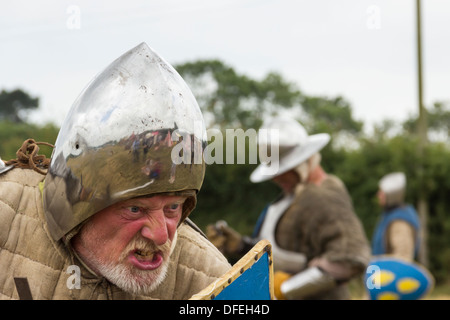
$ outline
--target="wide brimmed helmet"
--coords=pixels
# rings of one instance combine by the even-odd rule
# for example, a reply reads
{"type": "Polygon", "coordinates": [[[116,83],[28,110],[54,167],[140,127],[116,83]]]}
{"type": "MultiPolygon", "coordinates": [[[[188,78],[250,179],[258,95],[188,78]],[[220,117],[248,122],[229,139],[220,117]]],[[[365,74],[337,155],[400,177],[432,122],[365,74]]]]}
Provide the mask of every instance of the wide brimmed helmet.
{"type": "Polygon", "coordinates": [[[206,132],[201,111],[191,91],[175,69],[143,42],[121,56],[93,79],[76,100],[64,121],[56,141],[43,192],[45,214],[52,237],[57,240],[97,212],[117,202],[131,198],[164,193],[189,196],[183,212],[183,220],[195,206],[195,195],[199,190],[204,179],[205,167],[202,154],[206,143],[206,132]]]}
{"type": "Polygon", "coordinates": [[[278,149],[278,158],[272,159],[271,164],[262,163],[253,171],[250,177],[250,181],[254,183],[262,182],[271,179],[284,173],[294,168],[308,159],[314,154],[318,152],[327,145],[330,139],[330,135],[326,133],[322,133],[309,135],[302,125],[297,121],[291,118],[279,116],[266,120],[260,128],[266,130],[267,135],[260,135],[258,143],[260,148],[266,148],[270,149],[274,147],[278,149]]]}

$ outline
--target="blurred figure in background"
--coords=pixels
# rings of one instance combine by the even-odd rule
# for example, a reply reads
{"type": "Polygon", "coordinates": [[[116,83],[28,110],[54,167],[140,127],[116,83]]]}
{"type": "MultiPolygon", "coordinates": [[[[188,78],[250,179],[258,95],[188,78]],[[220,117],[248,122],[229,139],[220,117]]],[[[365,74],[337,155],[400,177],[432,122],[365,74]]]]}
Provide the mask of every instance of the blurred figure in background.
{"type": "Polygon", "coordinates": [[[410,261],[414,261],[417,256],[419,245],[419,239],[420,223],[418,215],[413,206],[405,203],[406,177],[403,172],[396,172],[385,175],[380,181],[377,196],[379,203],[383,210],[383,212],[375,229],[372,241],[372,254],[377,255],[387,254],[410,261]]]}
{"type": "MultiPolygon", "coordinates": [[[[362,226],[354,211],[351,199],[342,181],[336,176],[326,173],[320,164],[321,156],[319,152],[329,141],[329,135],[324,133],[309,136],[303,126],[293,119],[273,118],[261,128],[278,135],[279,147],[279,158],[276,163],[278,170],[273,172],[268,164],[261,163],[251,175],[250,180],[255,183],[271,180],[282,189],[282,194],[265,208],[259,218],[252,237],[244,237],[223,222],[208,226],[207,233],[210,240],[228,257],[236,258],[248,251],[255,242],[261,239],[267,239],[272,243],[275,275],[275,294],[278,299],[349,299],[350,295],[346,284],[352,279],[361,275],[365,270],[370,258],[370,248],[362,226]]],[[[267,142],[259,139],[259,147],[267,147],[267,142]]]]}
{"type": "Polygon", "coordinates": [[[434,278],[427,268],[415,262],[419,249],[419,241],[420,224],[418,215],[413,206],[405,203],[406,177],[402,171],[386,174],[379,182],[379,189],[377,193],[378,200],[383,212],[375,229],[372,240],[372,251],[373,257],[366,272],[365,282],[368,296],[371,300],[414,300],[421,299],[429,293],[434,285],[434,278]]]}

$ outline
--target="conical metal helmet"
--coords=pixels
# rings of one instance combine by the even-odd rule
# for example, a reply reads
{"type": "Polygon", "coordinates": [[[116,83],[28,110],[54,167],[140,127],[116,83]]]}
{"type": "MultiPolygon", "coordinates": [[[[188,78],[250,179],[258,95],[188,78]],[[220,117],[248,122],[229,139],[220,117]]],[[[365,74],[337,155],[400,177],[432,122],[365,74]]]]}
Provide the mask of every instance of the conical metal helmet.
{"type": "Polygon", "coordinates": [[[205,167],[202,154],[206,143],[206,131],[201,111],[191,91],[176,70],[145,44],[143,43],[123,54],[90,82],[74,103],[63,124],[56,141],[43,192],[45,214],[52,237],[58,240],[93,214],[119,201],[135,197],[161,193],[178,193],[182,191],[193,192],[194,204],[184,214],[184,219],[195,205],[195,196],[203,182],[205,167]]]}

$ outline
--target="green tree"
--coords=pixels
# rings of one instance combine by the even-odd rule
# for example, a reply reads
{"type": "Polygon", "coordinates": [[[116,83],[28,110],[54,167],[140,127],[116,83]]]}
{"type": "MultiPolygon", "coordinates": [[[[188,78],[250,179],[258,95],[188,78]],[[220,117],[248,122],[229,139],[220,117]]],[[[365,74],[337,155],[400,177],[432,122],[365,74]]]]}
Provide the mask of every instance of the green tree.
{"type": "MultiPolygon", "coordinates": [[[[0,121],[0,155],[1,159],[6,161],[8,160],[15,159],[17,150],[21,147],[23,142],[28,139],[31,138],[38,142],[47,142],[53,144],[55,143],[59,128],[58,128],[52,124],[48,124],[43,126],[39,126],[34,124],[24,123],[15,123],[7,121],[0,121]]],[[[47,146],[40,146],[39,154],[42,154],[49,158],[52,153],[52,148],[47,146]]]]}
{"type": "Polygon", "coordinates": [[[309,126],[311,132],[326,132],[331,134],[345,131],[351,134],[356,134],[360,133],[363,127],[363,123],[353,118],[351,106],[349,102],[340,96],[330,98],[318,96],[303,96],[301,102],[303,110],[311,122],[309,126]]]}
{"type": "Polygon", "coordinates": [[[176,66],[177,70],[189,84],[202,109],[209,126],[217,125],[222,128],[240,128],[244,129],[251,128],[259,128],[265,115],[273,115],[282,108],[291,108],[298,105],[300,93],[294,84],[287,81],[278,73],[269,73],[260,81],[252,79],[245,75],[237,73],[233,68],[218,60],[201,60],[194,62],[186,63],[176,66]]]}
{"type": "Polygon", "coordinates": [[[270,72],[261,80],[257,80],[236,72],[233,68],[218,60],[201,60],[177,65],[176,68],[189,84],[202,109],[209,126],[217,125],[222,128],[253,128],[258,129],[265,117],[275,115],[284,109],[294,109],[301,112],[302,123],[310,133],[325,132],[336,134],[344,132],[355,135],[361,132],[363,123],[354,119],[352,113],[350,103],[341,96],[333,97],[312,96],[303,94],[296,84],[284,79],[280,73],[270,72]]]}
{"type": "Polygon", "coordinates": [[[20,89],[15,90],[11,91],[2,90],[0,93],[0,119],[7,120],[16,123],[23,123],[25,115],[26,110],[34,109],[38,108],[39,104],[39,98],[32,97],[27,93],[20,89]]]}
{"type": "MultiPolygon", "coordinates": [[[[426,113],[427,124],[429,128],[429,133],[433,136],[437,136],[443,141],[447,140],[450,135],[450,102],[445,102],[439,101],[434,103],[432,107],[425,109],[426,113]]],[[[409,133],[414,133],[417,127],[418,121],[416,117],[412,116],[403,123],[403,128],[409,133]]]]}

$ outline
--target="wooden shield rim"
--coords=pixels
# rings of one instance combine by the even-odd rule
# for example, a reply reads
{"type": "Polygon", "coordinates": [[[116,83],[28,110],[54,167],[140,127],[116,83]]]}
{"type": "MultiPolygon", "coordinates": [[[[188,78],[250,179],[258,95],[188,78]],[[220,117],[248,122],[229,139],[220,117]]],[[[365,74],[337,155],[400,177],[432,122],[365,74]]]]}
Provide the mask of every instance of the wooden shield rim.
{"type": "Polygon", "coordinates": [[[261,240],[251,249],[222,276],[198,293],[193,295],[189,300],[213,300],[221,292],[238,278],[242,274],[251,267],[266,253],[268,254],[269,278],[269,285],[270,299],[272,300],[274,296],[273,271],[272,246],[268,240],[261,240]]]}

